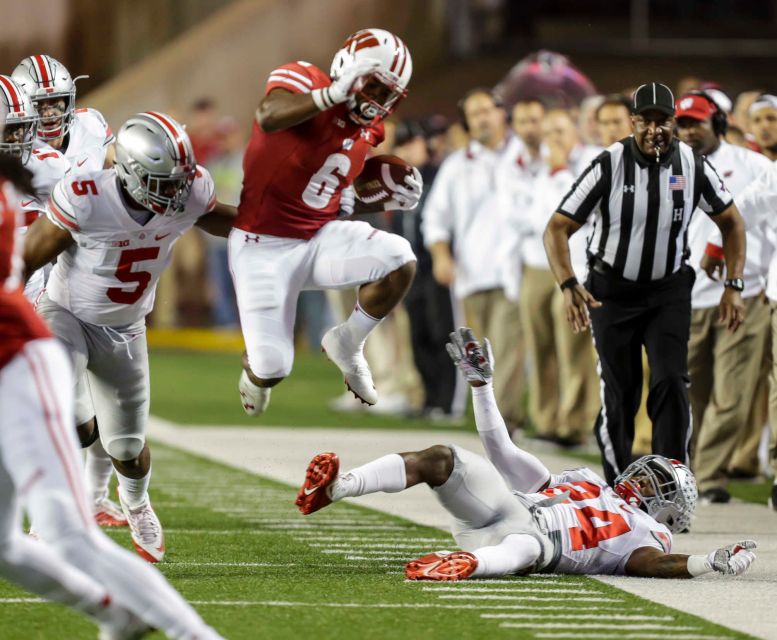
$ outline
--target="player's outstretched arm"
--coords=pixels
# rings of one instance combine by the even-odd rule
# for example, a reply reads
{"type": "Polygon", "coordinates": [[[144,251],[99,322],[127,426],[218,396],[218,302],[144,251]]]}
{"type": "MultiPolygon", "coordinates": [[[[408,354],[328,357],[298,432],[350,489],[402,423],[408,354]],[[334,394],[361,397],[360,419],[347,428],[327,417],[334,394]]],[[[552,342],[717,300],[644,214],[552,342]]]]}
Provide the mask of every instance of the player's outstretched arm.
{"type": "Polygon", "coordinates": [[[306,121],[318,115],[321,111],[314,100],[311,93],[294,93],[277,87],[261,99],[255,114],[255,118],[260,127],[267,133],[271,133],[289,128],[306,121]]]}
{"type": "Polygon", "coordinates": [[[756,558],[753,552],[757,545],[753,540],[745,540],[713,551],[706,555],[667,554],[653,547],[641,547],[632,553],[625,567],[626,575],[638,577],[669,578],[691,578],[713,572],[725,575],[740,575],[747,571],[756,558]]]}
{"type": "Polygon", "coordinates": [[[72,235],[68,232],[49,221],[45,216],[41,216],[30,226],[24,237],[23,257],[25,265],[25,281],[33,272],[51,262],[74,242],[72,235]]]}
{"type": "Polygon", "coordinates": [[[237,216],[237,208],[217,201],[213,209],[199,218],[195,225],[211,235],[224,237],[228,237],[237,216]]]}
{"type": "Polygon", "coordinates": [[[472,388],[473,405],[477,430],[487,456],[511,489],[528,493],[545,489],[549,484],[551,476],[550,472],[538,458],[516,446],[511,439],[495,400],[492,383],[493,369],[493,357],[489,342],[485,338],[483,348],[477,341],[471,329],[462,327],[450,334],[450,341],[446,346],[449,355],[472,388]]]}

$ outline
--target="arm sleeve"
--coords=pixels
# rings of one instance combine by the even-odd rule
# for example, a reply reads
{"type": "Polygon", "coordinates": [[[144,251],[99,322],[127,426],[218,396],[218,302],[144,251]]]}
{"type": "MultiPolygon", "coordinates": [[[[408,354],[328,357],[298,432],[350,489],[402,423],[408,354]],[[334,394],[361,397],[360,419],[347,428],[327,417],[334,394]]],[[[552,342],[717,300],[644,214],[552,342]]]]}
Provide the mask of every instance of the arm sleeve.
{"type": "Polygon", "coordinates": [[[65,231],[76,232],[80,230],[77,217],[76,209],[68,196],[68,188],[71,182],[68,178],[64,178],[56,184],[46,205],[45,214],[51,222],[65,231]]]}
{"type": "Polygon", "coordinates": [[[310,93],[314,87],[314,81],[306,65],[297,62],[293,62],[278,67],[271,72],[266,84],[265,95],[277,87],[294,93],[310,93]]]}
{"type": "Polygon", "coordinates": [[[457,161],[458,155],[453,155],[444,161],[432,185],[424,205],[421,226],[424,243],[427,248],[438,242],[450,242],[452,237],[454,212],[451,195],[453,162],[457,161]]]}
{"type": "Polygon", "coordinates": [[[484,386],[472,388],[472,393],[475,419],[478,433],[488,458],[494,465],[511,489],[525,493],[532,493],[544,488],[551,476],[550,472],[538,458],[516,446],[510,438],[504,421],[498,409],[493,393],[493,387],[490,383],[484,386]]]}
{"type": "Polygon", "coordinates": [[[557,211],[583,225],[595,208],[599,206],[603,197],[607,197],[605,174],[602,165],[602,160],[601,156],[592,162],[589,166],[578,178],[564,197],[558,207],[557,211]]]}
{"type": "Polygon", "coordinates": [[[754,228],[764,222],[773,229],[777,227],[777,218],[774,214],[777,210],[777,165],[772,165],[764,171],[735,198],[735,202],[743,218],[748,229],[754,228]]]}
{"type": "Polygon", "coordinates": [[[195,182],[193,189],[196,190],[196,197],[202,204],[202,211],[199,215],[205,215],[213,210],[217,201],[215,189],[215,184],[209,171],[200,165],[196,167],[195,182]]]}
{"type": "Polygon", "coordinates": [[[711,216],[717,215],[730,206],[734,200],[714,168],[709,161],[705,158],[703,162],[701,175],[697,174],[696,179],[700,181],[700,197],[698,205],[704,212],[711,216]]]}

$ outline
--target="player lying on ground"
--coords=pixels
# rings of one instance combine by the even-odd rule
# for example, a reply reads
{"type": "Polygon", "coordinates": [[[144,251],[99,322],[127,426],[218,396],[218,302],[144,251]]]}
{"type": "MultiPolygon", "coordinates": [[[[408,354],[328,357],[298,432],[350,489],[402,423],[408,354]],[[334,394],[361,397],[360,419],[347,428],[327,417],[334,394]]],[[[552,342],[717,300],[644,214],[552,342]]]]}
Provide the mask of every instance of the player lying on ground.
{"type": "MultiPolygon", "coordinates": [[[[66,605],[92,618],[100,627],[101,640],[127,640],[141,638],[154,627],[164,631],[169,637],[191,640],[220,639],[155,569],[119,546],[101,532],[94,521],[87,497],[72,422],[74,412],[72,369],[65,348],[53,336],[21,291],[20,229],[25,219],[18,205],[18,193],[30,192],[31,176],[16,159],[0,155],[0,575],[41,596],[66,605]],[[36,541],[23,533],[21,526],[22,508],[35,523],[42,540],[36,541]]],[[[19,629],[20,637],[30,636],[19,629]]]]}
{"type": "Polygon", "coordinates": [[[477,429],[489,460],[457,446],[436,445],[422,451],[387,455],[340,476],[338,457],[333,453],[321,453],[310,462],[296,503],[303,514],[311,514],[334,501],[381,491],[395,493],[425,481],[452,517],[452,535],[463,551],[432,553],[405,565],[406,576],[413,580],[452,580],[544,572],[579,574],[621,574],[646,577],[689,578],[713,571],[734,576],[745,572],[754,560],[755,541],[742,541],[704,555],[671,554],[672,533],[688,529],[698,494],[692,472],[680,462],[654,455],[642,457],[627,468],[611,489],[600,476],[586,467],[553,475],[536,457],[512,444],[495,402],[492,387],[492,364],[487,340],[483,350],[469,329],[463,328],[451,334],[448,352],[471,386],[477,429]]]}
{"type": "Polygon", "coordinates": [[[165,550],[163,530],[147,496],[151,475],[151,456],[146,438],[150,393],[145,317],[153,307],[157,282],[169,261],[174,242],[195,225],[214,235],[228,236],[236,210],[217,201],[213,180],[206,169],[197,165],[190,139],[181,125],[163,113],[145,112],[131,117],[117,132],[115,167],[61,180],[53,190],[44,215],[31,225],[23,245],[27,274],[58,258],[36,309],[72,354],[76,378],[76,427],[83,447],[89,447],[98,437],[112,460],[119,480],[119,498],[137,551],[151,563],[162,560],[165,550]]]}

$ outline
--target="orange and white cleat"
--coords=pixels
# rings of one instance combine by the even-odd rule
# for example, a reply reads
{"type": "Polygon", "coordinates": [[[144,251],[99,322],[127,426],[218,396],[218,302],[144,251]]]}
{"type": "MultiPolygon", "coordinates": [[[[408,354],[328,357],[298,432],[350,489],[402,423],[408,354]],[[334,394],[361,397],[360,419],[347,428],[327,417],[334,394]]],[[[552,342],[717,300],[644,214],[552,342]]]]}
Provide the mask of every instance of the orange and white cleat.
{"type": "Polygon", "coordinates": [[[124,527],[128,526],[128,519],[124,514],[121,507],[116,503],[106,497],[96,500],[93,506],[93,514],[98,525],[108,527],[124,527]]]}
{"type": "Polygon", "coordinates": [[[405,574],[407,579],[412,580],[447,581],[458,581],[470,577],[477,567],[478,563],[477,558],[470,552],[443,552],[432,553],[410,562],[405,565],[405,574]]]}
{"type": "Polygon", "coordinates": [[[325,452],[315,456],[308,465],[304,482],[297,495],[295,502],[301,512],[305,515],[311,514],[330,504],[332,500],[328,490],[330,485],[336,480],[339,472],[339,458],[335,453],[325,452]]]}
{"type": "Polygon", "coordinates": [[[151,505],[148,496],[140,507],[132,509],[124,502],[120,492],[119,497],[121,506],[128,522],[134,547],[139,555],[151,563],[158,563],[163,559],[165,552],[164,536],[160,522],[151,505]]]}

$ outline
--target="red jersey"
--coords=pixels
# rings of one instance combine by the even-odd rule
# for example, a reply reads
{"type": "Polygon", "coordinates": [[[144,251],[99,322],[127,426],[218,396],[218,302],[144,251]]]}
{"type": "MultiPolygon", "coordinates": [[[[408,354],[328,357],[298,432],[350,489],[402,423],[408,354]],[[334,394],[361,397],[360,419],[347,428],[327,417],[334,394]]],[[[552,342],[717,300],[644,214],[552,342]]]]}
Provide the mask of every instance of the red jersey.
{"type": "MultiPolygon", "coordinates": [[[[265,133],[255,120],[243,161],[244,179],[235,227],[249,232],[292,238],[309,239],[325,224],[337,217],[342,189],[348,187],[362,170],[369,149],[383,141],[384,129],[382,122],[365,128],[350,119],[347,107],[341,103],[298,125],[273,133],[265,133]]],[[[318,67],[305,62],[294,62],[279,67],[271,73],[266,86],[266,94],[277,88],[297,93],[305,93],[331,85],[330,77],[318,67]]]]}
{"type": "Polygon", "coordinates": [[[29,301],[24,297],[21,285],[21,273],[22,263],[18,230],[24,223],[24,217],[17,204],[18,196],[7,181],[0,179],[0,368],[4,367],[23,348],[24,344],[32,340],[52,336],[43,321],[35,312],[29,301]]]}

